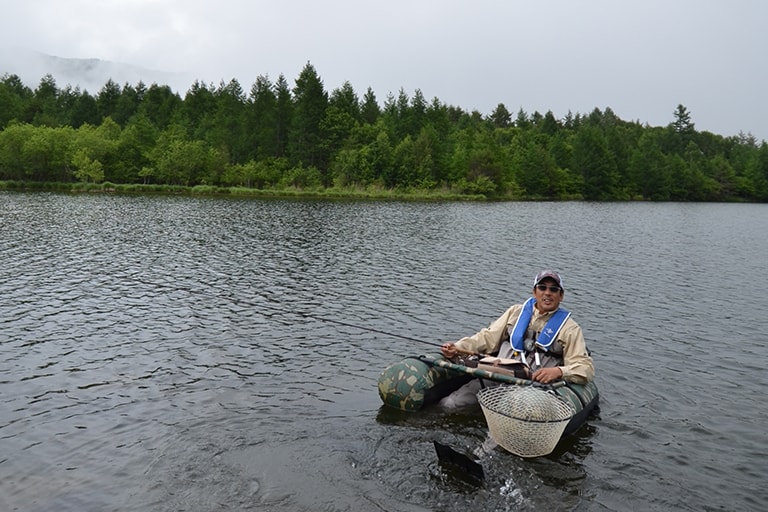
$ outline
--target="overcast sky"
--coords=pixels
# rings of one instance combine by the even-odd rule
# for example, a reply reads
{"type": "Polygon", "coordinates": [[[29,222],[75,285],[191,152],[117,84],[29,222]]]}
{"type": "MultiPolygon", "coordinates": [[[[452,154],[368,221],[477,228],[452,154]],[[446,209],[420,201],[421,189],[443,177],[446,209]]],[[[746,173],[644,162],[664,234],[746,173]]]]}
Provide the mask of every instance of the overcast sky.
{"type": "MultiPolygon", "coordinates": [[[[488,114],[501,102],[512,112],[552,111],[557,117],[609,107],[621,118],[661,126],[671,123],[676,105],[686,105],[697,128],[728,136],[744,132],[768,141],[768,28],[768,0],[379,0],[0,0],[0,48],[24,48],[62,57],[116,61],[157,70],[182,72],[211,84],[236,78],[247,93],[258,75],[267,75],[274,81],[281,72],[292,85],[307,61],[313,64],[329,92],[349,81],[360,97],[370,85],[380,102],[403,89],[410,96],[419,88],[426,98],[488,114]]],[[[176,85],[183,96],[190,83],[176,85]]]]}

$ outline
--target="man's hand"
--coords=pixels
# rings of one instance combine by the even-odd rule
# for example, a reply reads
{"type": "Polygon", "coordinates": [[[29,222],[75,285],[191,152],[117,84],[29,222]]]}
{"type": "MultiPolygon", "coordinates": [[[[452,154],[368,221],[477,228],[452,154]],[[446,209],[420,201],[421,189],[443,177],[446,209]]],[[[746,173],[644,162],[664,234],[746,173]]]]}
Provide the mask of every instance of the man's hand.
{"type": "Polygon", "coordinates": [[[454,343],[448,342],[441,345],[441,352],[444,357],[448,359],[451,359],[457,355],[457,351],[454,343]]]}
{"type": "Polygon", "coordinates": [[[542,368],[533,373],[532,380],[537,382],[544,383],[550,383],[563,377],[563,373],[561,367],[554,367],[550,368],[542,368]]]}

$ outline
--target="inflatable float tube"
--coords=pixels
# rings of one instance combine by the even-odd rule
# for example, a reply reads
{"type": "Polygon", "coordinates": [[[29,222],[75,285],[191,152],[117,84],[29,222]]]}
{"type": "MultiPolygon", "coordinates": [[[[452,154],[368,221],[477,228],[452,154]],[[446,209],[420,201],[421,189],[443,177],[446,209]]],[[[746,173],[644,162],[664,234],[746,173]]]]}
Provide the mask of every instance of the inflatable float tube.
{"type": "Polygon", "coordinates": [[[561,381],[548,385],[541,385],[526,379],[521,379],[509,374],[488,370],[493,367],[475,368],[454,363],[439,356],[435,357],[423,355],[416,357],[409,357],[384,369],[378,378],[378,390],[383,403],[387,406],[400,410],[414,412],[434,404],[473,378],[480,378],[515,385],[536,385],[546,389],[552,389],[562,400],[571,405],[575,413],[563,432],[564,437],[578,430],[597,406],[599,397],[597,386],[592,382],[582,385],[561,381]]]}

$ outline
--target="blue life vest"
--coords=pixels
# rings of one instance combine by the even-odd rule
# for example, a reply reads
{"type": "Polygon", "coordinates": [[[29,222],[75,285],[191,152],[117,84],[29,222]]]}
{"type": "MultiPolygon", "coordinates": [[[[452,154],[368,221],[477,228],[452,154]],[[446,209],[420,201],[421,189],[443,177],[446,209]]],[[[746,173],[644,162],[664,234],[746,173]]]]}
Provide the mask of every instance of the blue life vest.
{"type": "MultiPolygon", "coordinates": [[[[536,301],[534,297],[530,297],[523,305],[523,307],[510,333],[510,343],[515,351],[525,354],[525,346],[524,339],[526,331],[533,315],[533,308],[536,301]]],[[[562,308],[558,308],[551,316],[543,329],[535,341],[535,345],[547,352],[570,315],[570,312],[562,308]]]]}

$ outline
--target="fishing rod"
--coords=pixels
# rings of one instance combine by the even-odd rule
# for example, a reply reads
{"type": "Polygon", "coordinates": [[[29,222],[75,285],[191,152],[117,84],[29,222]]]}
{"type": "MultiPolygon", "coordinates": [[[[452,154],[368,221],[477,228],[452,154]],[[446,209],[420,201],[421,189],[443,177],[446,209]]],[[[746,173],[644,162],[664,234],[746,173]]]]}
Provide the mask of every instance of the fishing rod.
{"type": "MultiPolygon", "coordinates": [[[[285,313],[285,311],[277,306],[245,300],[230,296],[200,290],[191,288],[183,288],[175,285],[153,282],[144,281],[140,279],[132,278],[132,280],[148,286],[152,286],[166,289],[174,291],[182,291],[210,298],[214,298],[223,299],[235,304],[252,307],[258,309],[267,310],[279,313],[285,313]]],[[[429,341],[361,325],[313,314],[302,312],[293,312],[304,318],[327,322],[364,331],[370,332],[431,346],[433,348],[440,348],[439,344],[429,341]]],[[[471,356],[488,357],[483,354],[475,353],[456,348],[457,352],[471,356]]]]}
{"type": "MultiPolygon", "coordinates": [[[[372,328],[345,322],[325,317],[316,316],[305,314],[304,317],[336,324],[370,332],[376,333],[405,340],[411,341],[431,346],[433,348],[440,348],[441,345],[431,342],[407,336],[372,328]]],[[[454,346],[454,350],[459,354],[472,358],[482,359],[487,358],[496,358],[493,356],[467,350],[454,346]]]]}

